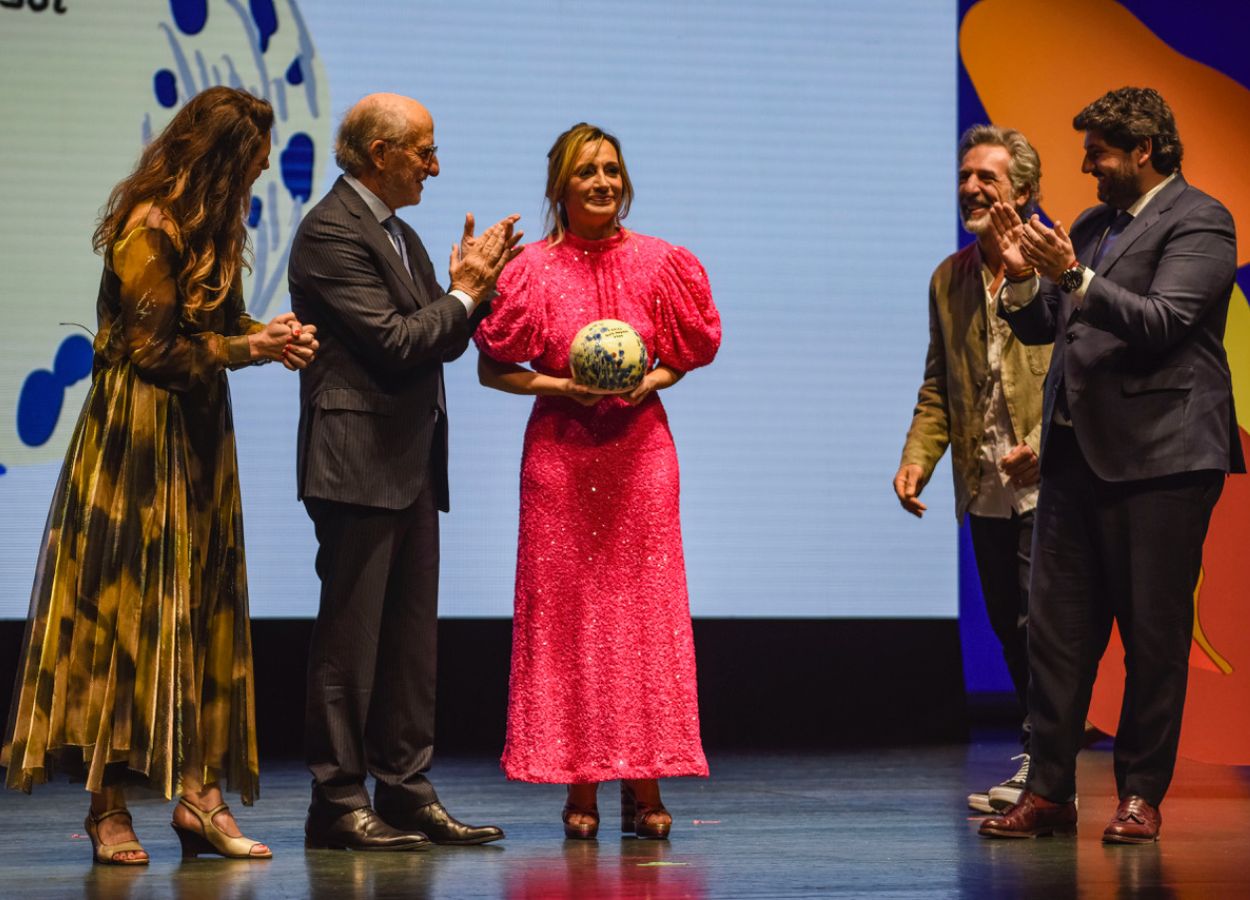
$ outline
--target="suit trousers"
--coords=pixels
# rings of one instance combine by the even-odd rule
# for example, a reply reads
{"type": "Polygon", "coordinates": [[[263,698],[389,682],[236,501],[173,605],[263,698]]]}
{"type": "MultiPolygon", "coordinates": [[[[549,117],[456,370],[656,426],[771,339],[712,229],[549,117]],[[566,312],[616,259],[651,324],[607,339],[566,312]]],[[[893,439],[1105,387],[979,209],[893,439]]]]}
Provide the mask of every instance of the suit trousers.
{"type": "Polygon", "coordinates": [[[326,820],[370,804],[365,775],[375,777],[374,806],[384,818],[384,810],[404,812],[436,801],[436,793],[426,777],[433,751],[439,558],[438,512],[432,491],[427,487],[410,507],[396,511],[311,498],[304,499],[319,543],[315,566],[321,581],[320,606],[311,641],[305,726],[305,758],[314,778],[310,814],[326,820]]]}
{"type": "Polygon", "coordinates": [[[1117,623],[1124,646],[1126,679],[1114,750],[1115,778],[1120,799],[1134,794],[1157,806],[1163,799],[1173,774],[1186,692],[1196,586],[1207,528],[1226,476],[1219,470],[1201,470],[1136,481],[1107,482],[1090,469],[1071,427],[1052,426],[1042,459],[1042,481],[1036,516],[1029,617],[1029,712],[1032,728],[1029,788],[1047,799],[1062,803],[1076,796],[1076,760],[1099,662],[1107,646],[1113,620],[1117,623]]]}
{"type": "Polygon", "coordinates": [[[968,514],[969,529],[981,587],[991,628],[1000,642],[1004,660],[1019,702],[1022,721],[1020,740],[1023,752],[1029,753],[1030,724],[1027,714],[1028,665],[1027,644],[1028,607],[1031,551],[1034,526],[1034,512],[1014,513],[1007,519],[968,514]]]}

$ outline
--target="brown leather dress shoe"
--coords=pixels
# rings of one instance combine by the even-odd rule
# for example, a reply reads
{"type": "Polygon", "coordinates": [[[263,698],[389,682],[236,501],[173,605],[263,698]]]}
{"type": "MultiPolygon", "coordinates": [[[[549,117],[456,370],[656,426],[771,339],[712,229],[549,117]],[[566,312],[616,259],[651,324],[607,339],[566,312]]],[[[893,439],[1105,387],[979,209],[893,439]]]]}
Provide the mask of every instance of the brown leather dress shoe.
{"type": "Polygon", "coordinates": [[[1159,809],[1137,795],[1130,795],[1122,799],[1115,814],[1104,831],[1102,841],[1108,843],[1143,844],[1158,841],[1162,818],[1159,809]]]}
{"type": "Polygon", "coordinates": [[[986,837],[1009,838],[1033,838],[1041,836],[1072,835],[1076,834],[1077,810],[1074,802],[1055,804],[1026,789],[1021,795],[1020,800],[1001,815],[985,819],[979,827],[979,834],[986,837]]]}

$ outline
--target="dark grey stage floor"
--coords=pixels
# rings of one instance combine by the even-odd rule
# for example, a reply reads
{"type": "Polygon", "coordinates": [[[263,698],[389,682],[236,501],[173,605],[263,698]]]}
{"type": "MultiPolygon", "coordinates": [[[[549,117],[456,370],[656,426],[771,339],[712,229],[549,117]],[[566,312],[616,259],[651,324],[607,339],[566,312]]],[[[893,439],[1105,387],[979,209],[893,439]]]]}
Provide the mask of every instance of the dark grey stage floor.
{"type": "MultiPolygon", "coordinates": [[[[438,848],[422,853],[362,854],[302,849],[302,818],[307,799],[307,776],[297,763],[270,763],[262,773],[262,798],[239,815],[246,832],[274,848],[273,861],[181,860],[165,803],[134,803],[136,826],[154,862],[146,869],[93,866],[81,825],[86,799],[79,786],[56,784],[39,788],[33,797],[0,791],[0,897],[25,899],[73,897],[130,898],[412,897],[417,898],[619,898],[1008,897],[1169,897],[1250,898],[1250,771],[1182,761],[1164,810],[1163,840],[1154,846],[1103,846],[1098,838],[1114,807],[1110,752],[1101,746],[1081,754],[1081,831],[1076,838],[989,842],[975,835],[978,820],[964,809],[964,794],[1010,774],[1011,741],[992,734],[965,746],[896,748],[800,755],[736,755],[712,757],[712,778],[667,781],[664,795],[676,823],[668,843],[623,838],[605,825],[597,842],[564,841],[559,824],[562,788],[507,783],[492,759],[441,759],[431,774],[448,808],[467,821],[500,823],[508,832],[506,841],[478,848],[438,848]]],[[[601,807],[610,810],[616,786],[604,786],[601,807]]]]}

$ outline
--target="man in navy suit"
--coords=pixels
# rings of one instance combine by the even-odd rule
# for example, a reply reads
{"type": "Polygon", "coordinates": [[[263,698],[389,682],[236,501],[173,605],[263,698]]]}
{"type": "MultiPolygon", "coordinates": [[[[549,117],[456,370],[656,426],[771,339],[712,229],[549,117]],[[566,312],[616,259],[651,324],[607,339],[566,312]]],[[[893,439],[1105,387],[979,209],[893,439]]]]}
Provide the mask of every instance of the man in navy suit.
{"type": "Polygon", "coordinates": [[[1245,471],[1223,338],[1237,261],[1233,218],[1220,202],[1189,185],[1181,173],[1182,146],[1170,107],[1153,89],[1121,88],[1096,100],[1074,117],[1074,128],[1085,133],[1083,171],[1097,179],[1099,204],[1079,215],[1069,232],[1058,222],[1050,229],[1036,216],[1022,223],[1008,204],[998,203],[991,212],[1008,271],[999,311],[1024,343],[1055,342],[1044,395],[1040,493],[1036,513],[1029,618],[1031,769],[1021,800],[1002,815],[984,821],[979,833],[993,837],[1030,837],[1075,831],[1076,760],[1097,668],[1114,620],[1124,641],[1126,681],[1113,758],[1120,804],[1102,837],[1108,843],[1148,843],[1159,839],[1160,806],[1173,775],[1188,677],[1194,594],[1210,515],[1229,471],[1245,471]]]}

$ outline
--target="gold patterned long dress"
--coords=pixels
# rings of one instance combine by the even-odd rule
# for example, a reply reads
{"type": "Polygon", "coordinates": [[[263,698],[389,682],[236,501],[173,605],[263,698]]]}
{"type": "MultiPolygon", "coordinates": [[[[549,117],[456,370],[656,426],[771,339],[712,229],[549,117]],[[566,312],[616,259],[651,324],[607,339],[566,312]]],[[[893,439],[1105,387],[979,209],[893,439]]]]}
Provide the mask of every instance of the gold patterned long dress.
{"type": "Polygon", "coordinates": [[[171,799],[185,781],[221,782],[250,805],[258,790],[251,647],[236,456],[226,370],[248,362],[247,334],[264,327],[246,314],[238,286],[220,306],[189,322],[174,280],[180,257],[164,230],[140,225],[114,244],[107,256],[98,301],[92,382],[72,437],[53,499],[36,571],[18,678],[0,763],[7,766],[7,785],[26,791],[61,771],[95,791],[110,785],[143,785],[171,799]]]}

